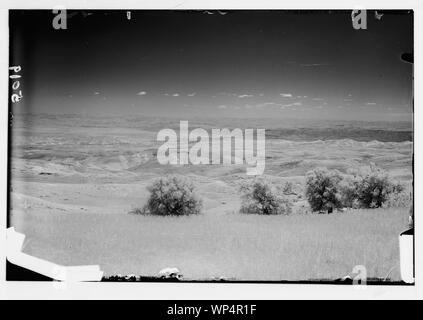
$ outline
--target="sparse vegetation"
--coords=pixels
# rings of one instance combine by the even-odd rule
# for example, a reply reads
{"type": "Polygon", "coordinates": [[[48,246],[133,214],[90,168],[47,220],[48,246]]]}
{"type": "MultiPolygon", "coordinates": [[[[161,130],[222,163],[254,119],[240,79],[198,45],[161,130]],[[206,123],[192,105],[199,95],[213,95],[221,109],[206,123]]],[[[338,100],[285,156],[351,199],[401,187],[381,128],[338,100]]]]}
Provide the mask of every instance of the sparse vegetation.
{"type": "Polygon", "coordinates": [[[240,213],[251,213],[267,215],[290,214],[292,210],[292,205],[288,199],[283,194],[282,190],[276,186],[261,179],[256,179],[253,183],[241,185],[242,201],[240,213]]]}
{"type": "Polygon", "coordinates": [[[150,196],[145,206],[141,209],[136,209],[132,211],[132,213],[139,214],[147,214],[163,216],[171,215],[174,216],[179,216],[195,214],[199,214],[202,206],[202,202],[195,193],[194,186],[192,182],[186,178],[176,175],[163,177],[156,180],[147,188],[150,193],[150,196]]]}
{"type": "MultiPolygon", "coordinates": [[[[13,126],[19,135],[23,129],[31,133],[31,139],[22,140],[23,153],[12,154],[12,174],[17,177],[10,186],[10,211],[11,225],[31,239],[25,250],[34,255],[64,265],[100,264],[106,276],[118,273],[125,275],[136,274],[137,281],[147,281],[165,267],[178,267],[189,280],[208,280],[221,276],[237,280],[292,280],[335,279],[349,275],[356,264],[365,264],[368,278],[377,277],[383,279],[389,274],[389,280],[400,280],[398,235],[405,229],[412,213],[407,206],[413,186],[412,156],[414,147],[409,140],[395,144],[390,141],[403,141],[396,135],[409,135],[411,131],[397,130],[393,122],[388,124],[383,137],[387,142],[376,141],[380,130],[362,130],[370,124],[353,123],[350,132],[347,125],[331,122],[331,127],[323,131],[296,129],[289,144],[285,131],[266,130],[266,139],[273,134],[266,142],[266,182],[273,181],[273,188],[292,203],[292,215],[240,214],[241,194],[238,186],[248,179],[243,166],[162,166],[155,161],[157,153],[150,143],[160,129],[174,125],[167,119],[162,120],[148,117],[130,117],[128,123],[124,117],[105,119],[84,117],[68,118],[61,116],[52,122],[42,117],[28,121],[29,127],[13,126]],[[146,190],[158,178],[169,173],[193,176],[201,182],[201,190],[195,190],[205,203],[200,213],[187,216],[157,216],[146,206],[152,195],[146,190]],[[318,166],[336,168],[343,174],[338,191],[343,206],[358,208],[339,211],[335,214],[314,215],[305,195],[305,172],[318,166]],[[361,209],[356,190],[362,175],[347,172],[347,168],[374,161],[400,180],[405,187],[404,192],[390,192],[381,208],[361,209]],[[351,186],[350,205],[346,205],[344,184],[351,186]],[[129,206],[139,206],[132,212],[144,215],[126,214],[129,206]],[[63,120],[74,129],[63,131],[63,120]],[[144,128],[141,135],[133,131],[135,126],[144,128]],[[127,161],[122,161],[116,154],[123,154],[127,161]],[[349,140],[339,140],[341,134],[349,140]]],[[[255,128],[260,124],[254,118],[252,122],[242,121],[245,127],[255,128]]],[[[220,121],[209,123],[210,128],[221,127],[220,121]]],[[[199,121],[191,127],[200,127],[203,122],[199,121]]],[[[289,121],[286,125],[296,127],[296,123],[289,121]]],[[[228,121],[229,128],[236,125],[228,121]]]]}
{"type": "Polygon", "coordinates": [[[306,180],[306,187],[305,194],[312,210],[321,212],[322,211],[331,212],[335,209],[342,207],[340,188],[340,183],[342,179],[341,173],[337,170],[329,170],[326,168],[318,168],[307,173],[306,180]]]}

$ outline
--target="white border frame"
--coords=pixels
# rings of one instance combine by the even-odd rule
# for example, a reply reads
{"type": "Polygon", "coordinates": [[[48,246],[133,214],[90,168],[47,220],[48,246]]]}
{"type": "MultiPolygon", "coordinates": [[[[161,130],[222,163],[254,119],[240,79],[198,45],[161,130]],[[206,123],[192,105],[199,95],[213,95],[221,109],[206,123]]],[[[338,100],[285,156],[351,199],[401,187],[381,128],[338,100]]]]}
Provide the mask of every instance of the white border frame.
{"type": "MultiPolygon", "coordinates": [[[[176,283],[79,283],[58,285],[54,282],[5,282],[5,249],[7,204],[7,162],[8,106],[8,44],[8,9],[50,9],[61,4],[70,9],[245,9],[352,9],[356,8],[371,9],[414,9],[414,56],[418,57],[414,67],[415,76],[414,89],[414,123],[423,123],[422,113],[418,108],[422,103],[423,82],[420,77],[423,73],[423,65],[419,59],[422,55],[423,41],[423,3],[418,0],[387,1],[387,0],[346,1],[323,0],[317,5],[316,1],[306,0],[299,0],[288,2],[281,2],[266,0],[255,1],[247,0],[240,2],[233,0],[192,0],[181,2],[177,0],[146,1],[122,0],[118,2],[110,0],[96,0],[89,3],[83,0],[65,1],[38,0],[36,5],[23,0],[7,0],[0,3],[0,65],[0,98],[3,105],[0,112],[0,176],[5,178],[0,184],[0,298],[11,299],[162,299],[190,299],[194,300],[207,299],[342,299],[423,299],[423,220],[418,213],[415,219],[416,230],[422,230],[415,235],[416,281],[415,286],[364,286],[269,284],[176,283]]],[[[415,168],[415,195],[422,194],[421,157],[423,138],[423,127],[414,126],[415,168]]],[[[415,196],[415,212],[423,210],[421,198],[415,196]]]]}

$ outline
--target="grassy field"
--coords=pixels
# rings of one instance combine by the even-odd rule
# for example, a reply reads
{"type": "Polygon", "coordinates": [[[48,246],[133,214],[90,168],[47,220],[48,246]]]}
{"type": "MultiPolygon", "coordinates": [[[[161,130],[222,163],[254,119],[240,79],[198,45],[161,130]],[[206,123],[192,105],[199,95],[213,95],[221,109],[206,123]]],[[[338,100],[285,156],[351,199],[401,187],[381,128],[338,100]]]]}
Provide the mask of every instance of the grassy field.
{"type": "Polygon", "coordinates": [[[371,210],[356,210],[328,215],[318,215],[264,216],[233,213],[219,216],[206,214],[187,217],[160,217],[112,214],[88,214],[38,213],[15,211],[13,218],[15,228],[27,236],[24,252],[64,265],[99,264],[106,275],[118,274],[156,275],[159,270],[165,267],[178,267],[186,279],[209,279],[223,277],[235,280],[296,280],[335,279],[350,274],[355,265],[365,265],[369,277],[384,278],[392,269],[390,280],[400,280],[398,234],[405,229],[407,218],[407,209],[376,209],[371,210]]]}

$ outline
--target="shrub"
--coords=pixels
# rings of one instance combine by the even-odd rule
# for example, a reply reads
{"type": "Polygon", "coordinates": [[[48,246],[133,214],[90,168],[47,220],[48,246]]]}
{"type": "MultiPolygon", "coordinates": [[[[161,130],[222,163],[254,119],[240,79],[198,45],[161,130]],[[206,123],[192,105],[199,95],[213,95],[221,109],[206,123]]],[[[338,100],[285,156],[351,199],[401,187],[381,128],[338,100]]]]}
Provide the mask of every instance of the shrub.
{"type": "Polygon", "coordinates": [[[388,208],[411,207],[412,205],[412,198],[411,194],[404,192],[394,192],[389,194],[386,200],[381,207],[388,208]]]}
{"type": "Polygon", "coordinates": [[[268,183],[262,179],[257,179],[252,183],[241,186],[242,199],[241,210],[242,213],[251,213],[268,215],[283,214],[290,214],[292,210],[292,205],[288,199],[283,194],[282,190],[272,184],[268,183]]]}
{"type": "Polygon", "coordinates": [[[340,184],[342,177],[338,170],[329,170],[326,168],[318,168],[307,173],[306,178],[306,197],[313,211],[326,211],[331,212],[333,209],[342,207],[340,188],[340,184]]]}
{"type": "Polygon", "coordinates": [[[157,215],[164,216],[169,215],[178,216],[196,214],[200,213],[202,205],[202,201],[197,196],[194,191],[194,184],[189,180],[181,176],[174,175],[157,179],[147,188],[150,193],[150,196],[146,204],[142,210],[138,210],[132,211],[135,213],[157,215]]]}
{"type": "Polygon", "coordinates": [[[392,181],[387,172],[382,169],[371,165],[370,170],[361,170],[355,177],[356,198],[361,208],[378,208],[383,206],[390,198],[392,203],[396,201],[393,197],[399,195],[404,191],[404,187],[401,185],[392,181]]]}
{"type": "Polygon", "coordinates": [[[341,203],[343,207],[352,208],[356,209],[362,207],[358,199],[358,191],[360,180],[357,176],[353,175],[348,175],[343,177],[342,181],[340,182],[339,187],[341,198],[341,203]]]}

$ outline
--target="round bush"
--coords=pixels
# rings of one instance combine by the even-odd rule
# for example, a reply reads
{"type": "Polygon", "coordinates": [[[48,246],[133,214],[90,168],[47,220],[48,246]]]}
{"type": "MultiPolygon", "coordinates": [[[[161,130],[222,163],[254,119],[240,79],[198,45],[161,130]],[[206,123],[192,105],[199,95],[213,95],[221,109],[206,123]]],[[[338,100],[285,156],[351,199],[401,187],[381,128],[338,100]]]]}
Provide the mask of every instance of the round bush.
{"type": "Polygon", "coordinates": [[[194,186],[192,182],[186,178],[181,176],[174,175],[160,178],[155,181],[147,188],[150,193],[150,196],[147,203],[141,212],[138,213],[164,216],[168,215],[177,216],[196,214],[200,213],[202,206],[202,202],[195,193],[194,186]]]}
{"type": "Polygon", "coordinates": [[[292,210],[292,206],[288,199],[283,194],[281,188],[277,188],[271,184],[268,183],[262,179],[258,179],[251,184],[246,184],[241,186],[242,200],[240,213],[248,213],[269,215],[282,214],[289,214],[292,210]]]}
{"type": "Polygon", "coordinates": [[[394,195],[398,195],[402,193],[404,189],[403,186],[392,181],[387,172],[372,165],[369,170],[365,171],[363,170],[359,173],[356,184],[356,192],[358,201],[363,208],[377,208],[381,207],[389,200],[395,201],[394,195]]]}
{"type": "Polygon", "coordinates": [[[306,197],[313,211],[323,211],[332,212],[334,209],[342,207],[340,188],[340,184],[342,177],[338,170],[329,170],[326,168],[317,168],[307,173],[306,178],[306,197]]]}

